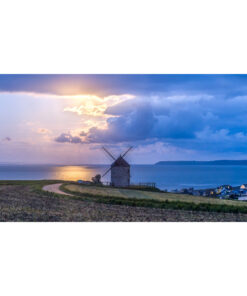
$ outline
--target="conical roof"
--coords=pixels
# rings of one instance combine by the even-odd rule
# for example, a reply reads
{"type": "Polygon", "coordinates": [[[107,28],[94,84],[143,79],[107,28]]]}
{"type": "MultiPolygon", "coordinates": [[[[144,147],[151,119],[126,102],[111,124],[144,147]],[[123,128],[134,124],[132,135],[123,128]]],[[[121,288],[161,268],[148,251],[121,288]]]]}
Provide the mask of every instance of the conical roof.
{"type": "Polygon", "coordinates": [[[111,167],[117,167],[115,166],[122,167],[130,167],[130,166],[126,160],[121,156],[120,156],[112,163],[111,167]]]}

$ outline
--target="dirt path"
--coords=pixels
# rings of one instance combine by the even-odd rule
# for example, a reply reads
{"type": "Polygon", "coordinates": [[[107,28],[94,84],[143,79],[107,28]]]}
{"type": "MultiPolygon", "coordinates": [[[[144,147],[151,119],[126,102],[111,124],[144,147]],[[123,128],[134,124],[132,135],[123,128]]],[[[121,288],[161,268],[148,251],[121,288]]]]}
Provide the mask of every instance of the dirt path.
{"type": "Polygon", "coordinates": [[[71,196],[74,196],[72,195],[67,193],[60,190],[59,187],[63,184],[61,183],[55,183],[57,184],[52,184],[44,186],[42,189],[45,191],[51,192],[55,193],[60,194],[71,196]]]}

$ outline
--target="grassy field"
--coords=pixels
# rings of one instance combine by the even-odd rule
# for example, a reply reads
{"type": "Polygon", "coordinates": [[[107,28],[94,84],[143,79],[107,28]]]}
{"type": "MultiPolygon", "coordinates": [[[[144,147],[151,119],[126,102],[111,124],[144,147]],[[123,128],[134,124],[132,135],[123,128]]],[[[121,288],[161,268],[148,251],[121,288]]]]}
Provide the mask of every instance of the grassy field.
{"type": "Polygon", "coordinates": [[[0,181],[0,221],[106,221],[194,221],[247,221],[247,204],[242,202],[213,200],[209,199],[213,204],[208,202],[207,198],[198,197],[193,197],[186,195],[178,195],[166,193],[158,193],[135,190],[102,188],[91,186],[80,186],[76,184],[54,180],[42,181],[0,181]],[[56,183],[64,183],[60,188],[74,194],[73,196],[62,195],[44,191],[42,190],[43,186],[56,183]]]}
{"type": "Polygon", "coordinates": [[[46,185],[58,183],[64,183],[64,181],[58,180],[0,180],[0,186],[9,185],[7,186],[13,185],[17,185],[30,186],[34,189],[41,189],[46,185]]]}
{"type": "Polygon", "coordinates": [[[112,197],[124,199],[136,199],[158,201],[163,202],[167,201],[174,202],[178,202],[200,204],[223,205],[243,207],[247,207],[247,203],[245,202],[230,200],[221,200],[217,198],[210,198],[198,196],[194,196],[185,194],[180,194],[157,192],[153,192],[138,190],[126,189],[105,187],[95,186],[90,186],[74,184],[66,184],[62,187],[68,192],[72,192],[75,194],[81,194],[90,196],[90,195],[94,196],[103,197],[112,197]]]}
{"type": "Polygon", "coordinates": [[[170,209],[179,210],[212,212],[237,213],[243,213],[247,214],[247,202],[242,202],[230,200],[222,200],[214,198],[210,198],[180,194],[156,192],[152,192],[128,189],[119,189],[107,187],[81,185],[64,183],[61,188],[66,192],[75,195],[84,199],[87,198],[96,202],[119,205],[125,205],[135,207],[135,206],[155,208],[170,209]]]}

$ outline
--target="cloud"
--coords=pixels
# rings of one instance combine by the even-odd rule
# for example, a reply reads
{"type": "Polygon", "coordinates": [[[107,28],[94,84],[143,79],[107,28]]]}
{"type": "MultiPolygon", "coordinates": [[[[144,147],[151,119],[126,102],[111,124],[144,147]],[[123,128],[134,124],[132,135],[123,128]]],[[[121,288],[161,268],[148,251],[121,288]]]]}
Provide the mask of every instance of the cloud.
{"type": "Polygon", "coordinates": [[[102,129],[95,127],[91,128],[88,133],[86,139],[87,141],[92,143],[107,142],[111,143],[113,142],[118,143],[116,142],[133,141],[142,140],[146,139],[150,137],[156,121],[151,106],[147,103],[132,110],[132,112],[127,112],[117,117],[112,117],[107,120],[107,129],[102,129]]]}
{"type": "Polygon", "coordinates": [[[64,108],[65,113],[66,112],[70,112],[75,113],[78,115],[88,116],[93,117],[107,117],[106,113],[105,112],[108,107],[109,109],[109,106],[113,106],[120,103],[134,98],[134,96],[129,94],[125,94],[123,95],[113,95],[104,97],[100,97],[95,95],[85,95],[75,96],[74,98],[76,99],[72,106],[64,108]]]}
{"type": "Polygon", "coordinates": [[[81,138],[77,136],[73,136],[69,133],[62,133],[61,135],[56,138],[55,139],[56,142],[63,143],[69,143],[78,144],[83,143],[81,138]]]}
{"type": "MultiPolygon", "coordinates": [[[[196,151],[200,153],[225,153],[230,152],[242,153],[246,152],[247,136],[247,76],[216,76],[204,75],[181,77],[176,75],[172,77],[162,76],[149,79],[145,87],[145,77],[140,77],[144,87],[136,97],[131,99],[127,98],[116,100],[103,100],[97,96],[89,102],[84,102],[66,107],[66,111],[77,114],[81,119],[81,130],[72,134],[79,134],[73,141],[70,134],[61,134],[57,142],[67,142],[80,144],[85,143],[97,144],[106,143],[110,145],[120,145],[128,143],[145,146],[157,143],[162,143],[175,151],[196,151]],[[146,90],[142,96],[142,90],[146,90]],[[162,82],[167,88],[163,87],[162,82]]],[[[141,85],[140,80],[137,84],[137,89],[141,85]]]]}
{"type": "Polygon", "coordinates": [[[108,96],[114,94],[118,95],[124,93],[132,93],[136,95],[150,95],[162,93],[168,95],[192,95],[198,93],[207,93],[213,95],[223,95],[227,97],[239,96],[246,94],[247,86],[247,75],[160,75],[88,75],[84,74],[76,75],[25,75],[5,75],[3,73],[0,77],[0,91],[5,92],[21,92],[42,93],[58,95],[68,95],[93,94],[101,96],[108,96]]]}
{"type": "Polygon", "coordinates": [[[191,107],[191,105],[209,98],[205,96],[197,97],[187,98],[175,97],[173,101],[171,97],[156,97],[155,99],[145,98],[138,98],[135,100],[128,100],[107,108],[105,113],[112,117],[108,118],[107,123],[107,128],[101,129],[98,127],[92,127],[87,134],[86,140],[93,143],[102,142],[114,143],[130,141],[138,141],[150,139],[176,139],[193,138],[197,135],[195,133],[203,128],[208,114],[202,114],[202,112],[196,112],[191,107]]]}
{"type": "Polygon", "coordinates": [[[44,128],[38,128],[37,133],[42,134],[48,134],[52,132],[48,129],[44,128]]]}
{"type": "Polygon", "coordinates": [[[98,126],[93,126],[86,131],[83,130],[80,135],[84,139],[76,143],[91,143],[95,144],[106,143],[109,145],[121,145],[123,143],[130,143],[136,146],[140,145],[144,147],[156,143],[163,143],[175,151],[194,151],[206,153],[232,152],[237,153],[246,152],[247,136],[247,120],[246,116],[247,106],[247,96],[240,96],[228,98],[222,97],[213,97],[206,94],[199,94],[191,97],[181,96],[167,97],[163,96],[147,97],[140,97],[133,100],[127,100],[106,108],[105,112],[108,116],[105,129],[98,126]]]}
{"type": "Polygon", "coordinates": [[[6,137],[1,140],[5,142],[10,142],[11,140],[11,138],[10,137],[6,137]]]}

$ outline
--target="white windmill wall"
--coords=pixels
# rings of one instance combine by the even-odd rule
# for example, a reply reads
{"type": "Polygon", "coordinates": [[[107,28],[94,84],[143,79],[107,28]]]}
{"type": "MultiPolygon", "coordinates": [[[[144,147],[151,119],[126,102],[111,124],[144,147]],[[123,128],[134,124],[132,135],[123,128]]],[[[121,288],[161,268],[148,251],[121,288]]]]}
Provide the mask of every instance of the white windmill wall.
{"type": "Polygon", "coordinates": [[[112,186],[117,187],[128,187],[130,184],[130,167],[116,166],[111,168],[111,180],[112,186]]]}

